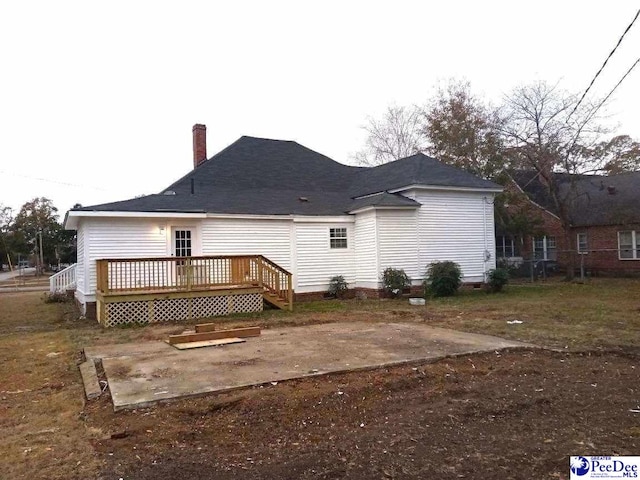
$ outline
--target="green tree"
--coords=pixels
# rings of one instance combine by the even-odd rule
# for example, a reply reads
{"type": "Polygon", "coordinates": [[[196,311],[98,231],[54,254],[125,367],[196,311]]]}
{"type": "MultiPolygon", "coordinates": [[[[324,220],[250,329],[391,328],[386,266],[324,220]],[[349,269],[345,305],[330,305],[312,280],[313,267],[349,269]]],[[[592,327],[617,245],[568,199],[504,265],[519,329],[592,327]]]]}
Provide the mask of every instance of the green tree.
{"type": "Polygon", "coordinates": [[[590,162],[592,170],[610,175],[640,170],[640,143],[634,140],[629,135],[619,135],[607,140],[599,142],[591,148],[587,148],[583,150],[586,162],[590,162]]]}
{"type": "Polygon", "coordinates": [[[495,110],[486,105],[478,98],[472,94],[469,83],[452,80],[446,88],[438,90],[435,96],[427,101],[427,108],[395,106],[388,107],[381,119],[369,118],[367,125],[363,127],[367,134],[365,147],[353,156],[357,163],[368,166],[375,166],[415,154],[419,152],[428,153],[444,163],[460,168],[485,178],[491,178],[503,168],[505,160],[502,150],[501,137],[499,127],[500,118],[495,110]]]}
{"type": "Polygon", "coordinates": [[[39,255],[40,235],[42,236],[42,244],[44,263],[57,263],[56,250],[61,240],[63,229],[58,222],[58,211],[50,199],[43,197],[37,197],[22,206],[16,216],[10,228],[16,253],[24,255],[39,255]]]}
{"type": "Polygon", "coordinates": [[[492,178],[504,168],[505,158],[503,154],[502,141],[499,128],[501,121],[495,110],[486,105],[472,93],[469,82],[451,81],[446,88],[439,89],[436,95],[429,103],[424,113],[425,119],[425,135],[428,142],[427,152],[442,162],[457,167],[485,178],[492,178]]]}
{"type": "MultiPolygon", "coordinates": [[[[10,228],[13,221],[13,212],[11,208],[7,206],[0,205],[0,271],[2,271],[2,267],[9,259],[11,251],[10,244],[11,246],[11,241],[10,228]]],[[[11,262],[13,262],[14,258],[11,258],[11,262]]]]}

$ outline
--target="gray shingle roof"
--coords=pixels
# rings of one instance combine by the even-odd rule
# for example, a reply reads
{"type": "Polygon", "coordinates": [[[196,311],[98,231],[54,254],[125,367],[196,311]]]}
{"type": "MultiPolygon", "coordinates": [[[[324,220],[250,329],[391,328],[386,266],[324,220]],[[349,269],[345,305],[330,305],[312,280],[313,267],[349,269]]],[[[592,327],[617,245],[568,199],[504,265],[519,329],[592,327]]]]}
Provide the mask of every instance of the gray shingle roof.
{"type": "Polygon", "coordinates": [[[457,168],[442,163],[431,157],[419,153],[412,156],[371,168],[364,169],[358,173],[351,187],[351,192],[354,197],[387,190],[391,190],[411,185],[423,185],[449,187],[498,189],[502,188],[494,183],[457,168]]]}
{"type": "MultiPolygon", "coordinates": [[[[611,176],[554,174],[559,187],[560,198],[567,198],[570,206],[571,223],[575,226],[604,225],[619,225],[640,223],[640,172],[631,172],[611,176]],[[575,185],[572,189],[572,179],[575,185]]],[[[540,182],[536,173],[529,171],[513,172],[512,177],[531,199],[553,213],[557,214],[556,209],[548,194],[545,186],[540,182]]]]}
{"type": "Polygon", "coordinates": [[[499,189],[498,185],[420,154],[376,167],[367,168],[343,165],[295,142],[246,137],[241,138],[168,187],[161,193],[128,200],[74,209],[82,211],[199,212],[230,214],[284,215],[288,214],[311,215],[339,215],[367,205],[390,206],[417,206],[416,202],[400,195],[388,194],[357,199],[356,197],[417,184],[440,186],[499,189]]]}
{"type": "Polygon", "coordinates": [[[354,199],[348,211],[354,211],[363,208],[372,206],[373,207],[411,207],[416,208],[420,206],[419,202],[404,196],[397,194],[392,194],[385,192],[356,199],[354,199]]]}

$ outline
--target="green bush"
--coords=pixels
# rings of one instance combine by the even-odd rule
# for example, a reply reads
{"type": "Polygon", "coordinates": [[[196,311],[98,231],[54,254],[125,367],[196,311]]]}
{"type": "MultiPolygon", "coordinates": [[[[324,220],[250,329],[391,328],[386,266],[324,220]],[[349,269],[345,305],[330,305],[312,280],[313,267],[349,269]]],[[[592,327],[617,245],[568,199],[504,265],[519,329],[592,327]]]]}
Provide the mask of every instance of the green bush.
{"type": "Polygon", "coordinates": [[[488,274],[488,279],[487,286],[489,291],[494,293],[496,292],[500,292],[503,288],[508,282],[509,278],[509,273],[507,269],[501,268],[497,268],[489,271],[488,274]]]}
{"type": "Polygon", "coordinates": [[[341,275],[331,277],[328,290],[329,295],[335,298],[341,298],[345,294],[348,289],[348,285],[343,276],[341,275]]]}
{"type": "Polygon", "coordinates": [[[461,269],[457,263],[451,261],[431,262],[428,267],[424,284],[425,288],[425,294],[431,294],[437,297],[448,296],[454,295],[462,283],[461,279],[462,275],[461,269]]]}
{"type": "Polygon", "coordinates": [[[386,268],[383,272],[382,277],[383,287],[386,292],[395,297],[401,295],[404,289],[410,287],[411,283],[410,279],[403,269],[386,268]]]}

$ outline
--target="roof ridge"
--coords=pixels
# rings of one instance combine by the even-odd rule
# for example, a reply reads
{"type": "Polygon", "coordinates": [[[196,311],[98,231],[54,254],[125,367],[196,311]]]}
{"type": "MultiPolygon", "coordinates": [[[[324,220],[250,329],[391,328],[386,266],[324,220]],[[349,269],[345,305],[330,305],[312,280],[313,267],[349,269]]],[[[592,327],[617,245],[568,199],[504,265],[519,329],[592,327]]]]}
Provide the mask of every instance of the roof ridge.
{"type": "Polygon", "coordinates": [[[293,140],[288,140],[278,139],[274,138],[260,137],[249,135],[243,135],[236,141],[238,141],[244,138],[257,140],[261,140],[277,142],[295,143],[299,145],[300,145],[297,141],[293,140]]]}

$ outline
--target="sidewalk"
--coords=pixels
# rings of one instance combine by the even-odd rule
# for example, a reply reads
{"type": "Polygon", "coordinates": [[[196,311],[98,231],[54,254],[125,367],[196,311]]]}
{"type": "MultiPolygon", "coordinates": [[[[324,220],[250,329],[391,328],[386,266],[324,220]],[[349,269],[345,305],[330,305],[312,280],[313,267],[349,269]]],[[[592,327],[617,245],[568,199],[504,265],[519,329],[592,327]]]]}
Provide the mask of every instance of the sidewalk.
{"type": "Polygon", "coordinates": [[[0,287],[0,294],[5,293],[28,292],[35,291],[48,292],[50,287],[42,285],[43,286],[4,286],[0,287]]]}
{"type": "Polygon", "coordinates": [[[0,282],[12,279],[21,275],[30,275],[35,272],[35,268],[31,267],[31,268],[16,269],[12,271],[6,272],[0,272],[0,282]]]}
{"type": "Polygon", "coordinates": [[[8,272],[0,272],[0,282],[4,282],[0,286],[0,293],[35,291],[42,291],[44,292],[49,290],[48,284],[40,285],[35,285],[21,284],[21,279],[27,278],[34,279],[35,268],[31,268],[18,269],[8,272]]]}

